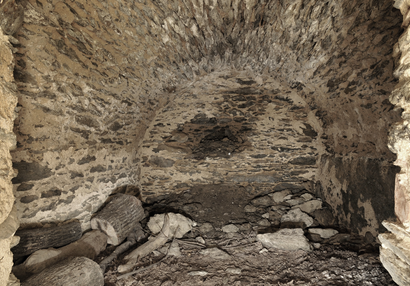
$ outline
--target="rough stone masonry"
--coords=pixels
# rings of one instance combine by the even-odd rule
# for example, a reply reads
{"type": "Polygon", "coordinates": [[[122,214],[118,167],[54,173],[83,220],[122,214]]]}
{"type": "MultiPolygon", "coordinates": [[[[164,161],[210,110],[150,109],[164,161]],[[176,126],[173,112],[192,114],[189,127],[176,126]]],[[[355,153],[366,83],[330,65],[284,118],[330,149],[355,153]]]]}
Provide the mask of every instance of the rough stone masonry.
{"type": "MultiPolygon", "coordinates": [[[[15,207],[23,226],[78,218],[87,230],[90,219],[114,189],[128,185],[138,186],[146,200],[159,192],[150,190],[145,173],[148,170],[143,155],[146,130],[153,131],[160,110],[183,107],[185,96],[195,96],[196,83],[223,77],[224,91],[237,89],[241,82],[255,81],[255,88],[272,99],[276,96],[288,98],[285,93],[269,89],[277,83],[298,100],[298,108],[288,114],[296,114],[303,110],[307,125],[297,125],[294,120],[287,122],[300,135],[318,133],[314,140],[315,149],[307,160],[314,168],[306,168],[312,191],[331,206],[341,225],[361,234],[369,232],[375,235],[385,230],[380,222],[394,217],[394,176],[399,170],[392,164],[396,157],[387,148],[388,132],[393,123],[400,121],[401,110],[390,105],[389,96],[398,82],[393,75],[394,68],[397,76],[407,76],[404,57],[407,45],[394,46],[402,32],[400,11],[393,8],[392,1],[136,0],[135,1],[19,1],[5,0],[0,3],[2,98],[0,102],[2,184],[0,218],[10,217],[13,200],[10,179],[14,177],[15,207]],[[11,167],[10,149],[17,143],[11,154],[16,175],[11,167]],[[13,135],[13,120],[18,112],[13,135]]],[[[235,148],[244,148],[249,156],[243,159],[246,165],[261,161],[260,167],[246,172],[246,177],[273,179],[274,169],[264,170],[271,157],[255,158],[258,145],[250,131],[242,129],[239,121],[233,125],[217,125],[225,142],[235,142],[235,148]],[[236,146],[239,141],[249,144],[245,146],[236,146]]],[[[257,132],[266,132],[269,116],[275,123],[287,117],[267,104],[266,110],[249,110],[254,113],[245,119],[256,120],[248,124],[257,132]]],[[[191,122],[192,119],[210,119],[216,116],[212,112],[224,113],[216,107],[215,111],[208,109],[205,89],[199,95],[206,106],[187,105],[189,116],[179,123],[191,122]]],[[[274,160],[284,146],[264,144],[274,160]]],[[[226,93],[227,112],[233,112],[233,93],[226,93]]],[[[150,154],[151,164],[169,164],[175,159],[157,159],[150,154]]],[[[247,93],[245,102],[258,102],[260,94],[247,93]]],[[[0,262],[6,273],[10,267],[10,258],[0,262]]],[[[199,182],[210,181],[206,170],[204,176],[197,174],[199,182]]],[[[189,185],[192,178],[182,178],[179,186],[189,185]]],[[[226,113],[220,118],[242,117],[238,114],[226,113]]],[[[170,139],[167,132],[158,144],[170,139]]],[[[218,167],[220,173],[232,166],[218,167]]],[[[222,93],[209,96],[222,98],[222,93]]]]}

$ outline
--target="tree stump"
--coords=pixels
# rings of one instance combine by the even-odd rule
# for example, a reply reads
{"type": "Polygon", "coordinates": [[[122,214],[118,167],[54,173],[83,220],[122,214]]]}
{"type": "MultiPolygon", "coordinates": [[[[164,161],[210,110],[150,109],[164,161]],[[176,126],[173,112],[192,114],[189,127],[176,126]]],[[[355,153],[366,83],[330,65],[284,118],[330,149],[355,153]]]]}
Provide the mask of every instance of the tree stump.
{"type": "Polygon", "coordinates": [[[46,227],[41,228],[29,229],[18,230],[15,235],[20,237],[20,243],[11,249],[16,258],[25,256],[29,255],[38,250],[53,247],[60,247],[68,244],[80,239],[82,234],[81,225],[79,221],[75,220],[58,226],[46,227]]]}
{"type": "Polygon", "coordinates": [[[104,286],[104,279],[102,271],[97,263],[85,257],[71,257],[37,274],[32,276],[20,285],[23,286],[51,286],[49,285],[58,286],[76,285],[99,286],[104,286]]]}
{"type": "Polygon", "coordinates": [[[119,245],[137,225],[145,216],[141,201],[134,196],[122,194],[116,194],[112,199],[91,221],[91,225],[92,229],[98,229],[105,233],[108,237],[107,242],[108,244],[119,245]]]}

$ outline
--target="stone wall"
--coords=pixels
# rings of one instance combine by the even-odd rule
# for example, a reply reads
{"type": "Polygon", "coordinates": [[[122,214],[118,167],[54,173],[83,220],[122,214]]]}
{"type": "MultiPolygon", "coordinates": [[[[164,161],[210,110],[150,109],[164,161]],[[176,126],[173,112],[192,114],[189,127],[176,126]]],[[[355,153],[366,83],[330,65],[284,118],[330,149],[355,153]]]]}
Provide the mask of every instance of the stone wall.
{"type": "MultiPolygon", "coordinates": [[[[401,110],[392,106],[387,99],[397,83],[392,72],[403,79],[407,77],[406,33],[393,51],[402,30],[400,12],[392,7],[391,1],[274,1],[206,0],[64,1],[26,0],[17,5],[13,0],[2,0],[0,6],[1,26],[7,35],[14,35],[12,48],[8,43],[4,58],[15,48],[14,76],[18,92],[18,115],[14,130],[17,137],[17,147],[12,153],[14,166],[19,174],[13,179],[17,210],[23,225],[79,218],[86,230],[91,216],[113,191],[127,185],[138,186],[144,201],[151,202],[168,193],[185,190],[189,184],[237,183],[255,195],[261,194],[284,178],[283,182],[316,180],[316,192],[332,207],[340,225],[362,234],[368,231],[374,234],[382,230],[381,221],[393,216],[394,155],[387,148],[388,129],[400,119],[401,110]],[[208,152],[204,146],[214,119],[220,125],[212,127],[223,143],[219,152],[208,152]],[[204,175],[198,176],[195,170],[201,167],[204,175]],[[179,135],[191,130],[185,139],[179,135]]],[[[403,187],[407,152],[407,116],[403,112],[404,121],[394,127],[390,144],[398,156],[397,164],[402,167],[398,185],[403,187]]],[[[401,80],[391,101],[406,110],[407,81],[401,80]]],[[[11,132],[15,102],[12,96],[0,116],[7,118],[7,138],[14,138],[11,132]]],[[[13,57],[1,59],[8,73],[0,82],[10,90],[13,57]]],[[[5,149],[6,187],[13,174],[8,153],[13,144],[7,143],[5,149]]],[[[403,222],[408,214],[407,204],[401,200],[396,209],[403,222]]],[[[13,201],[9,188],[5,192],[7,200],[4,218],[9,214],[13,201]]],[[[404,187],[395,193],[407,197],[404,187]]]]}
{"type": "Polygon", "coordinates": [[[399,9],[403,15],[403,21],[402,25],[405,29],[398,42],[394,47],[394,52],[398,58],[395,74],[399,81],[394,90],[390,96],[390,101],[397,107],[402,109],[402,113],[401,120],[391,127],[389,139],[389,146],[392,151],[397,154],[397,160],[393,163],[401,169],[395,179],[395,213],[397,218],[382,223],[391,233],[384,233],[378,236],[382,244],[380,249],[381,253],[380,257],[384,266],[390,273],[397,284],[402,285],[408,285],[410,282],[410,275],[409,271],[410,263],[410,212],[409,163],[410,159],[409,122],[409,96],[410,92],[409,69],[409,41],[410,37],[409,20],[410,1],[400,1],[395,1],[395,7],[399,9]]]}
{"type": "Polygon", "coordinates": [[[176,99],[164,107],[157,115],[146,133],[140,150],[141,170],[141,194],[143,199],[152,202],[167,194],[186,191],[197,185],[212,185],[227,184],[241,188],[247,188],[248,198],[242,198],[245,204],[249,199],[271,192],[276,186],[285,182],[289,184],[299,184],[305,181],[311,181],[315,178],[317,157],[322,144],[319,136],[320,124],[305,102],[283,79],[264,76],[252,76],[251,71],[239,71],[225,70],[207,75],[176,94],[176,99]]]}
{"type": "Polygon", "coordinates": [[[10,248],[15,245],[17,241],[14,234],[19,226],[18,215],[14,206],[14,200],[13,189],[11,179],[15,176],[15,172],[12,167],[12,159],[9,151],[16,147],[16,137],[13,132],[14,122],[16,115],[15,109],[17,104],[17,90],[13,76],[14,64],[15,64],[13,52],[16,51],[12,44],[17,42],[12,36],[17,29],[19,25],[18,15],[21,10],[19,6],[13,3],[0,3],[0,104],[0,285],[6,285],[13,263],[12,255],[10,248]],[[8,15],[3,14],[5,9],[12,10],[8,15]]]}
{"type": "MultiPolygon", "coordinates": [[[[390,161],[393,157],[386,147],[388,126],[398,120],[398,112],[392,110],[387,98],[395,83],[392,74],[393,67],[392,48],[400,32],[398,15],[389,1],[373,5],[371,1],[336,1],[332,2],[272,1],[151,1],[147,0],[106,2],[102,1],[73,2],[45,1],[25,1],[24,24],[16,36],[19,40],[15,76],[19,91],[19,116],[16,122],[17,148],[13,153],[14,166],[21,172],[15,179],[17,206],[24,224],[52,220],[64,220],[76,217],[82,219],[86,227],[91,214],[102,204],[113,189],[123,185],[139,185],[141,178],[137,154],[146,130],[158,109],[168,103],[194,80],[222,69],[248,70],[257,75],[279,75],[307,104],[310,110],[320,121],[325,148],[321,153],[323,162],[328,158],[347,155],[390,161]]],[[[327,182],[326,178],[318,176],[315,180],[327,182]]]]}

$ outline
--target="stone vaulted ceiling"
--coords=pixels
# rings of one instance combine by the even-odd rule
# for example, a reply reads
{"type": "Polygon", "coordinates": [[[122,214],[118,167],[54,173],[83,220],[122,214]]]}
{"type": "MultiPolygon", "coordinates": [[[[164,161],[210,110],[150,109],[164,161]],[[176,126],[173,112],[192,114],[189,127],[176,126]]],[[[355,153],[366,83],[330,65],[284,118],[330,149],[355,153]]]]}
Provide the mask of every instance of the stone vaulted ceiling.
{"type": "Polygon", "coordinates": [[[393,76],[394,62],[394,46],[401,32],[401,17],[390,1],[230,1],[162,0],[116,1],[53,1],[37,0],[18,3],[7,1],[0,5],[3,14],[11,16],[2,24],[6,33],[12,33],[16,39],[16,64],[14,75],[19,93],[18,112],[15,128],[18,144],[12,155],[15,167],[20,172],[14,180],[18,208],[24,223],[81,218],[86,226],[92,213],[96,211],[114,189],[123,185],[141,185],[141,160],[139,152],[145,132],[161,109],[173,102],[181,102],[186,94],[192,92],[196,82],[219,72],[221,76],[243,72],[258,84],[255,88],[268,90],[275,81],[302,101],[308,123],[317,134],[317,159],[316,192],[331,204],[340,216],[340,220],[364,232],[378,229],[382,219],[393,215],[392,182],[395,173],[391,166],[394,156],[387,148],[387,136],[390,124],[399,120],[400,111],[394,109],[387,99],[396,82],[393,76]],[[390,202],[387,208],[374,197],[390,202]],[[15,25],[22,26],[14,33],[15,25]],[[349,213],[357,215],[355,220],[349,213]]]}

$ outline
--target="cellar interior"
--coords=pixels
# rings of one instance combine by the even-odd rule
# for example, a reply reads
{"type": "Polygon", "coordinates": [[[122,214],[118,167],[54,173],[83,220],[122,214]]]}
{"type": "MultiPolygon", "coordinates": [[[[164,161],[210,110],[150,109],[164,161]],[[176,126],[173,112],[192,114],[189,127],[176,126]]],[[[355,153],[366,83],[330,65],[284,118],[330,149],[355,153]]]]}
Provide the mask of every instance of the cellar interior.
{"type": "Polygon", "coordinates": [[[366,0],[359,1],[213,0],[116,0],[1,0],[0,8],[0,230],[0,284],[6,286],[13,262],[11,247],[17,247],[16,231],[77,219],[84,233],[92,227],[90,221],[112,195],[120,193],[139,197],[148,215],[169,211],[185,215],[201,226],[210,224],[217,231],[230,224],[242,230],[278,229],[286,225],[291,228],[299,226],[283,220],[283,216],[302,204],[311,202],[309,210],[300,208],[314,220],[312,226],[331,227],[366,238],[381,245],[380,260],[398,285],[410,284],[410,263],[408,159],[410,155],[408,120],[409,97],[408,1],[366,0]]]}

